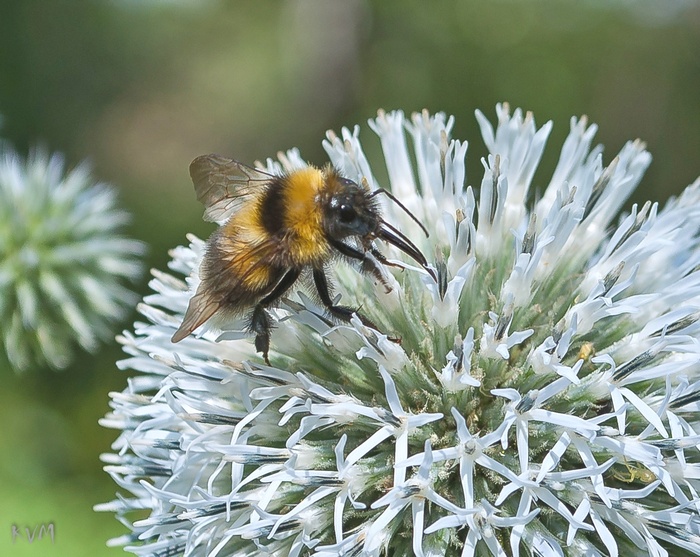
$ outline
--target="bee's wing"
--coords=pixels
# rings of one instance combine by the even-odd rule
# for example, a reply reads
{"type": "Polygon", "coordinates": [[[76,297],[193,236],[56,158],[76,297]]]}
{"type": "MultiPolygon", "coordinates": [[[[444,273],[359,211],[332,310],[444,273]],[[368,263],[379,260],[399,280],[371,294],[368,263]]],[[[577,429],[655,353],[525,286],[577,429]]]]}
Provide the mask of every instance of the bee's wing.
{"type": "Polygon", "coordinates": [[[262,242],[235,255],[233,262],[233,267],[247,269],[242,273],[231,274],[227,263],[223,267],[218,266],[213,276],[223,275],[227,278],[224,284],[221,280],[215,282],[203,280],[190,300],[182,322],[171,338],[172,343],[179,342],[207,321],[220,309],[225,306],[235,312],[254,305],[275,286],[280,279],[282,275],[272,273],[268,280],[260,284],[251,284],[250,278],[261,269],[268,269],[274,260],[278,242],[268,237],[262,242]]]}
{"type": "Polygon", "coordinates": [[[211,317],[221,307],[221,303],[212,297],[209,291],[201,288],[190,300],[185,316],[180,326],[172,337],[171,342],[177,343],[186,337],[211,317]]]}
{"type": "Polygon", "coordinates": [[[263,171],[250,167],[239,162],[216,154],[211,154],[196,157],[190,165],[190,174],[195,187],[197,198],[205,206],[204,219],[213,222],[221,223],[227,220],[241,208],[251,196],[259,192],[261,188],[271,180],[273,176],[263,171]]]}

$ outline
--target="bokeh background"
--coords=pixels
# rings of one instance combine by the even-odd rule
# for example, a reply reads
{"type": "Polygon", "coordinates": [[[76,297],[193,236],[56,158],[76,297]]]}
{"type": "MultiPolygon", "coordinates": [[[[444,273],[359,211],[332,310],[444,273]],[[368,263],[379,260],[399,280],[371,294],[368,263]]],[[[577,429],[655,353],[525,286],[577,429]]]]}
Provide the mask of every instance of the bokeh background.
{"type": "MultiPolygon", "coordinates": [[[[149,0],[0,0],[0,136],[24,154],[37,144],[64,153],[70,167],[88,158],[97,177],[118,187],[122,204],[133,214],[130,235],[149,243],[146,267],[166,268],[167,250],[183,242],[188,231],[207,236],[213,228],[204,222],[187,173],[189,161],[200,153],[219,152],[250,163],[296,145],[310,162],[321,164],[327,160],[320,144],[326,130],[365,123],[379,108],[440,111],[456,115],[454,136],[469,140],[468,182],[479,184],[484,150],[472,112],[478,107],[493,120],[495,103],[503,101],[533,112],[539,125],[554,119],[554,129],[536,181],[542,185],[553,168],[572,115],[586,115],[601,126],[596,139],[604,144],[607,163],[628,139],[643,138],[655,158],[632,202],[668,199],[700,175],[700,5],[691,0],[540,0],[438,1],[388,0],[183,1],[149,0]]],[[[125,531],[112,515],[92,512],[92,505],[112,499],[118,488],[102,470],[98,454],[107,451],[117,432],[101,428],[96,422],[108,409],[108,391],[122,390],[128,377],[114,366],[122,353],[115,342],[93,355],[86,355],[61,373],[40,368],[21,375],[0,368],[0,556],[116,556],[123,551],[105,546],[105,540],[125,531]],[[12,540],[11,528],[54,522],[56,540],[12,540]]],[[[370,154],[378,146],[366,125],[361,135],[370,154]]],[[[136,287],[146,294],[147,274],[136,287]]]]}

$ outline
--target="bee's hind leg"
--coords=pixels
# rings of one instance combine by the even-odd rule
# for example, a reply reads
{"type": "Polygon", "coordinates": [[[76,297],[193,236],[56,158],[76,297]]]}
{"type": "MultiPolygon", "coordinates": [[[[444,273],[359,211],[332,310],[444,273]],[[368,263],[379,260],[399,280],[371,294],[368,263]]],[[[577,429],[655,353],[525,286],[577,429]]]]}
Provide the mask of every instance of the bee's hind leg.
{"type": "Polygon", "coordinates": [[[257,304],[254,309],[251,316],[249,327],[250,332],[255,333],[255,347],[257,352],[262,353],[264,359],[267,365],[270,365],[268,355],[270,344],[270,340],[272,325],[271,319],[268,313],[261,304],[257,304]]]}
{"type": "Polygon", "coordinates": [[[292,286],[299,276],[301,270],[295,269],[291,269],[285,274],[269,293],[262,298],[255,306],[250,319],[250,323],[248,328],[251,333],[255,333],[255,345],[256,351],[262,354],[267,365],[270,365],[268,354],[270,345],[271,331],[273,327],[272,319],[266,309],[277,300],[292,286]]]}

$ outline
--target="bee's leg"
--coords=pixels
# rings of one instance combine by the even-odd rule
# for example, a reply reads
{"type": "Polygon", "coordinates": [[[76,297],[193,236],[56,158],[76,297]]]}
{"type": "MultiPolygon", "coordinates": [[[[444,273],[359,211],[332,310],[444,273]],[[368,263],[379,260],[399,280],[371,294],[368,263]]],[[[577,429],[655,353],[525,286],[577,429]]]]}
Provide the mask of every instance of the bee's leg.
{"type": "Polygon", "coordinates": [[[249,327],[250,332],[255,333],[255,348],[258,353],[262,353],[264,359],[267,365],[270,365],[268,355],[270,343],[270,332],[272,327],[271,318],[265,309],[259,304],[254,307],[251,317],[249,327]]]}
{"type": "Polygon", "coordinates": [[[256,351],[262,354],[267,365],[271,365],[268,357],[272,325],[272,320],[266,309],[277,300],[292,286],[299,276],[301,270],[297,269],[290,269],[268,294],[262,298],[254,308],[251,317],[249,328],[250,332],[255,333],[255,345],[256,351]]]}
{"type": "Polygon", "coordinates": [[[405,269],[401,264],[392,262],[387,260],[385,256],[374,247],[371,247],[369,250],[372,255],[382,264],[388,266],[397,267],[395,268],[405,269]]]}
{"type": "Polygon", "coordinates": [[[347,322],[352,318],[353,313],[356,313],[364,325],[377,329],[377,326],[369,320],[351,308],[333,304],[327,279],[323,269],[313,269],[313,279],[320,298],[322,302],[333,316],[347,322]]]}
{"type": "Polygon", "coordinates": [[[342,254],[349,258],[358,260],[362,262],[362,271],[370,274],[376,278],[385,288],[388,294],[391,290],[385,275],[381,268],[377,265],[377,261],[383,264],[395,265],[387,262],[385,257],[377,250],[373,248],[370,251],[374,259],[367,256],[367,254],[342,242],[335,240],[331,240],[330,244],[342,254]]]}

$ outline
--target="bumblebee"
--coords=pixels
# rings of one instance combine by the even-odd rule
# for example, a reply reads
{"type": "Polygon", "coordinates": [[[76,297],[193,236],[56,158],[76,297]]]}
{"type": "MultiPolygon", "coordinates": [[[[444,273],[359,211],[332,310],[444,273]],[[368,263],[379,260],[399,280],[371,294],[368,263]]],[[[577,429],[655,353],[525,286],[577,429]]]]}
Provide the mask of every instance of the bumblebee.
{"type": "MultiPolygon", "coordinates": [[[[427,235],[427,231],[403,205],[385,189],[370,190],[344,177],[331,164],[320,169],[311,166],[276,176],[225,157],[213,154],[198,157],[190,164],[190,173],[198,200],[205,206],[204,220],[223,223],[208,239],[200,270],[201,283],[191,299],[182,323],[172,337],[174,343],[180,341],[220,311],[238,316],[250,310],[248,331],[255,336],[255,346],[267,362],[273,323],[267,309],[280,299],[305,270],[310,270],[319,298],[331,316],[343,321],[349,321],[355,310],[334,303],[326,273],[329,263],[337,257],[360,261],[360,272],[371,274],[387,287],[384,265],[393,265],[375,248],[374,239],[380,239],[393,245],[411,257],[435,279],[435,274],[418,248],[400,231],[382,219],[376,196],[381,193],[392,199],[418,223],[427,235]]],[[[364,324],[374,326],[371,322],[359,315],[364,324]]]]}

